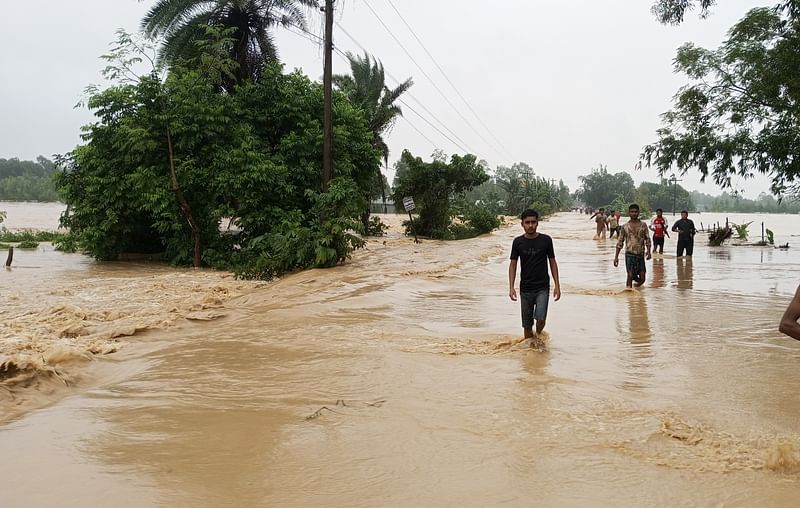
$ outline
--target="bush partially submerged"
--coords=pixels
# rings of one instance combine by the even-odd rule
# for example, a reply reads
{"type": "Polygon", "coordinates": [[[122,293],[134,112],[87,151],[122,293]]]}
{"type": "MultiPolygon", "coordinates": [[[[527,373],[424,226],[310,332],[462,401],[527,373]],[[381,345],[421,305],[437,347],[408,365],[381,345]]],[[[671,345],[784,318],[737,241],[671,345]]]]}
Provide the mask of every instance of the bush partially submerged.
{"type": "MultiPolygon", "coordinates": [[[[492,222],[487,213],[466,209],[462,212],[453,209],[452,198],[462,196],[466,192],[489,179],[484,166],[478,163],[474,155],[453,155],[448,163],[444,157],[428,162],[414,156],[407,150],[402,153],[400,163],[405,170],[396,177],[395,184],[394,202],[398,210],[403,207],[403,197],[414,196],[419,215],[413,224],[418,235],[432,238],[447,239],[470,237],[492,229],[486,229],[492,222]],[[453,217],[464,214],[464,225],[453,225],[453,217]]],[[[406,222],[406,232],[410,233],[410,224],[406,222]]]]}
{"type": "Polygon", "coordinates": [[[329,193],[308,192],[308,196],[315,203],[308,217],[297,211],[286,215],[283,220],[268,232],[254,237],[245,242],[236,256],[237,261],[232,268],[242,278],[270,279],[285,272],[300,268],[317,267],[331,267],[348,259],[353,251],[364,246],[365,242],[357,234],[363,227],[359,219],[360,207],[360,190],[348,179],[339,178],[332,181],[329,193]]]}
{"type": "Polygon", "coordinates": [[[461,218],[463,222],[479,234],[482,234],[490,232],[500,226],[501,222],[497,215],[485,207],[473,206],[468,209],[461,218]]]}
{"type": "Polygon", "coordinates": [[[194,263],[194,238],[199,238],[202,265],[234,271],[243,278],[269,278],[297,268],[335,266],[363,244],[358,219],[380,163],[380,151],[374,147],[374,137],[361,112],[340,93],[334,93],[334,148],[336,176],[322,193],[322,143],[323,89],[298,72],[284,74],[280,65],[265,66],[258,81],[237,86],[235,93],[222,93],[204,70],[176,65],[163,82],[157,75],[148,75],[133,83],[124,83],[92,94],[87,103],[98,119],[85,128],[84,143],[59,161],[65,171],[59,173],[58,188],[70,207],[61,219],[71,236],[60,244],[70,250],[78,248],[99,259],[113,260],[125,253],[155,253],[170,264],[185,265],[194,263]],[[235,217],[239,229],[236,234],[220,234],[220,217],[235,217]],[[187,208],[178,197],[180,191],[194,218],[189,222],[187,208]]]}
{"type": "Polygon", "coordinates": [[[61,233],[46,231],[24,230],[16,231],[0,230],[0,242],[6,243],[10,242],[14,243],[19,242],[57,242],[65,237],[65,233],[61,233]]]}
{"type": "Polygon", "coordinates": [[[733,231],[730,227],[726,226],[719,228],[715,229],[709,232],[709,245],[714,246],[718,246],[722,245],[725,240],[733,236],[733,231]]]}
{"type": "Polygon", "coordinates": [[[382,222],[379,217],[373,215],[367,224],[367,227],[365,231],[365,236],[375,236],[377,237],[384,236],[389,228],[389,226],[382,222]]]}
{"type": "MultiPolygon", "coordinates": [[[[486,207],[474,206],[468,208],[463,214],[451,218],[451,222],[447,227],[434,229],[423,235],[430,238],[444,240],[458,240],[476,237],[482,234],[488,233],[500,226],[501,220],[486,207]]],[[[403,225],[406,227],[406,234],[413,234],[410,221],[404,221],[403,225]]],[[[417,225],[416,219],[413,225],[417,225]]]]}

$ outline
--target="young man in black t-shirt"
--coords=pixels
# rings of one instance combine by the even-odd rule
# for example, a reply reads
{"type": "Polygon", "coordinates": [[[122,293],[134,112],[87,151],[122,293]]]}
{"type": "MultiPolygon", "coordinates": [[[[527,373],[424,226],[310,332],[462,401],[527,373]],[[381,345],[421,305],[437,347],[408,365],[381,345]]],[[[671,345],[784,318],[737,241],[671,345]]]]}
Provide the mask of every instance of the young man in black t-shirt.
{"type": "Polygon", "coordinates": [[[681,219],[677,221],[673,224],[672,231],[679,233],[677,245],[677,257],[682,257],[685,249],[686,256],[692,257],[693,252],[693,242],[696,231],[695,225],[692,220],[688,219],[688,211],[684,210],[681,213],[681,219]]]}
{"type": "Polygon", "coordinates": [[[520,292],[521,313],[525,339],[534,339],[541,333],[545,325],[549,298],[550,280],[548,265],[552,273],[555,286],[553,292],[554,300],[558,301],[561,296],[558,268],[551,237],[537,232],[539,217],[538,211],[527,209],[521,215],[522,224],[525,234],[514,239],[511,250],[509,270],[509,297],[514,301],[518,300],[515,285],[518,259],[521,259],[520,292]],[[534,334],[534,320],[536,329],[534,334]]]}

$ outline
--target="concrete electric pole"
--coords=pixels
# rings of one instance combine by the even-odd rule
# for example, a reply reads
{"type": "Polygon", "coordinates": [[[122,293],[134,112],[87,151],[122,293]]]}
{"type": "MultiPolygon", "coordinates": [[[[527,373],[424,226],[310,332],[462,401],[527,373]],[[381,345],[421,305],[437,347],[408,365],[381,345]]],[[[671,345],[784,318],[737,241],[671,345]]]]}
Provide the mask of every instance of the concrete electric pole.
{"type": "Polygon", "coordinates": [[[331,179],[333,174],[333,158],[332,147],[333,139],[332,116],[332,54],[333,44],[332,40],[333,22],[333,8],[334,0],[325,0],[325,5],[323,9],[325,16],[324,47],[324,70],[323,77],[324,99],[323,138],[323,190],[327,191],[331,179]]]}

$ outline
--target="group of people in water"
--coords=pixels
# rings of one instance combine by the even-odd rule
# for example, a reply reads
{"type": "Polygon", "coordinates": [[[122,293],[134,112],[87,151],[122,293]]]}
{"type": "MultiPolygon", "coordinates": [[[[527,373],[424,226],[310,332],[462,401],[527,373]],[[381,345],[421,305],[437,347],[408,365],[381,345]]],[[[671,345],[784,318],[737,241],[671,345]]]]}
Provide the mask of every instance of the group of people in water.
{"type": "MultiPolygon", "coordinates": [[[[654,253],[663,254],[665,239],[670,237],[668,223],[664,217],[662,208],[656,209],[656,217],[650,222],[649,226],[639,219],[640,208],[636,203],[629,205],[628,214],[629,220],[622,226],[621,221],[621,213],[612,210],[607,215],[602,207],[589,218],[596,223],[596,239],[605,238],[605,230],[609,230],[609,238],[617,235],[617,242],[614,260],[614,266],[618,266],[620,250],[625,247],[625,263],[628,276],[626,287],[641,286],[646,280],[646,269],[645,260],[652,259],[651,246],[654,253]],[[652,242],[650,235],[652,230],[652,242]]],[[[677,252],[678,257],[686,256],[691,257],[693,253],[694,237],[697,231],[692,220],[688,218],[688,211],[684,210],[680,213],[682,218],[674,223],[671,230],[678,233],[677,252]]]]}
{"type": "MultiPolygon", "coordinates": [[[[509,297],[514,301],[520,301],[524,339],[531,339],[531,346],[545,326],[550,293],[550,271],[554,284],[553,295],[555,302],[561,298],[561,292],[558,268],[555,256],[552,238],[548,235],[538,232],[539,212],[529,209],[520,214],[524,233],[513,240],[508,273],[509,297]],[[520,290],[518,295],[515,287],[515,282],[518,264],[520,264],[520,290]]],[[[609,230],[609,238],[616,236],[617,240],[613,262],[614,266],[618,266],[620,253],[624,249],[627,276],[626,287],[640,286],[646,282],[646,261],[652,258],[651,248],[659,254],[663,254],[665,238],[670,238],[669,231],[678,233],[676,253],[678,257],[692,257],[696,229],[686,210],[681,211],[681,219],[675,222],[670,229],[661,209],[656,209],[656,216],[649,225],[640,219],[640,207],[634,203],[628,207],[628,220],[623,226],[620,221],[621,214],[611,210],[607,215],[602,207],[589,218],[596,223],[596,238],[605,238],[605,231],[609,230]]],[[[800,341],[800,287],[794,298],[784,314],[779,327],[780,331],[800,341]]]]}
{"type": "MultiPolygon", "coordinates": [[[[607,213],[603,207],[589,217],[595,220],[596,226],[596,232],[595,239],[605,238],[605,232],[608,231],[608,238],[618,237],[623,229],[620,212],[612,210],[607,213]]],[[[680,219],[673,225],[672,232],[678,232],[677,256],[692,256],[694,236],[697,232],[692,220],[688,219],[688,211],[682,210],[680,219]]],[[[660,207],[656,212],[656,216],[651,222],[649,229],[653,231],[652,240],[653,251],[662,254],[665,238],[670,238],[667,221],[663,216],[663,211],[660,207]]]]}

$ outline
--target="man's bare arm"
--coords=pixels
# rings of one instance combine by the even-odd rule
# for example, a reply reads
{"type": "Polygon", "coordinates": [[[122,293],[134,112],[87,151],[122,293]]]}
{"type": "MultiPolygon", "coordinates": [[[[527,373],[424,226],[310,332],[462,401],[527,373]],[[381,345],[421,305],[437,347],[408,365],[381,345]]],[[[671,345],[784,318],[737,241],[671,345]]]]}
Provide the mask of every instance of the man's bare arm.
{"type": "Polygon", "coordinates": [[[798,324],[798,319],[800,319],[800,287],[798,287],[794,297],[788,306],[780,322],[779,331],[797,340],[800,340],[800,324],[798,324]]]}
{"type": "Polygon", "coordinates": [[[554,300],[557,301],[560,299],[561,295],[560,283],[558,267],[555,257],[549,259],[549,264],[552,275],[554,282],[554,290],[553,294],[554,296],[554,300]]]}
{"type": "Polygon", "coordinates": [[[517,260],[510,260],[509,267],[508,278],[509,276],[509,288],[508,293],[511,300],[516,301],[517,297],[516,292],[514,286],[517,269],[517,260]]]}

